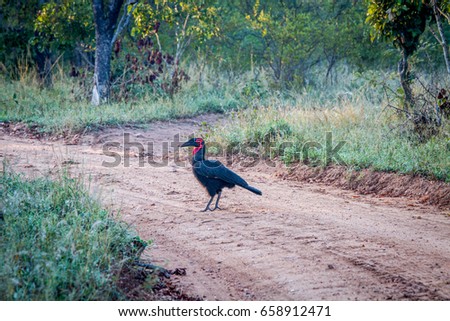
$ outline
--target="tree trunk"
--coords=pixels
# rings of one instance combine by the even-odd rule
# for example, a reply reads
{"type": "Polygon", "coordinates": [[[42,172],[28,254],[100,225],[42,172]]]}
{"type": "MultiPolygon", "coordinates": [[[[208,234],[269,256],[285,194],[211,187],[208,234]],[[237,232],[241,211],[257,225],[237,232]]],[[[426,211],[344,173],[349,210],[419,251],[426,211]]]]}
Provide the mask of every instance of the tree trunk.
{"type": "Polygon", "coordinates": [[[437,26],[440,36],[440,41],[439,41],[443,49],[444,58],[446,65],[448,75],[449,73],[450,75],[450,62],[448,46],[445,36],[442,24],[441,17],[441,13],[439,12],[438,5],[436,0],[432,0],[433,11],[436,21],[437,26]]]}
{"type": "Polygon", "coordinates": [[[110,89],[110,74],[111,60],[112,46],[111,42],[112,38],[112,34],[107,33],[100,33],[96,31],[96,44],[95,57],[94,80],[94,85],[92,95],[92,104],[97,106],[108,101],[109,97],[110,89]]]}
{"type": "Polygon", "coordinates": [[[38,71],[38,73],[40,84],[47,88],[49,88],[53,86],[52,79],[51,69],[52,63],[51,54],[49,50],[45,49],[41,52],[36,47],[35,52],[34,59],[36,63],[38,71]]]}
{"type": "Polygon", "coordinates": [[[116,29],[120,32],[126,22],[125,20],[118,24],[118,19],[124,0],[111,0],[107,1],[103,0],[93,0],[93,8],[96,37],[95,65],[94,70],[94,83],[91,103],[96,106],[108,101],[110,92],[110,74],[111,58],[113,42],[116,37],[115,33],[116,29]]]}
{"type": "Polygon", "coordinates": [[[404,91],[405,96],[404,109],[404,110],[408,110],[412,108],[413,106],[413,100],[412,91],[410,86],[410,82],[408,68],[408,55],[406,51],[406,48],[402,48],[401,52],[402,56],[400,62],[399,60],[398,69],[401,85],[404,91]]]}
{"type": "Polygon", "coordinates": [[[328,66],[325,80],[327,83],[329,78],[330,80],[330,85],[333,85],[333,78],[332,71],[335,64],[337,60],[335,54],[331,54],[333,55],[329,58],[331,59],[327,59],[329,63],[328,66]]]}

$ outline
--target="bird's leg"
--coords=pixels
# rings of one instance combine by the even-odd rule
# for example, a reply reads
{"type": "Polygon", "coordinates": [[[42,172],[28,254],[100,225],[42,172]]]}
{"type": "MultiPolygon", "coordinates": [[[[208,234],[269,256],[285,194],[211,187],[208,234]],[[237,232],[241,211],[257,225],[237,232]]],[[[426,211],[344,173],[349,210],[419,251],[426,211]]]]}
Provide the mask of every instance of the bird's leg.
{"type": "Polygon", "coordinates": [[[221,209],[218,205],[221,195],[222,190],[221,192],[220,190],[218,194],[217,194],[218,196],[216,200],[215,207],[210,211],[214,211],[216,209],[222,210],[221,209]]]}
{"type": "Polygon", "coordinates": [[[206,212],[208,210],[212,211],[210,207],[209,207],[215,195],[212,195],[210,199],[204,210],[200,211],[202,212],[206,212]]]}

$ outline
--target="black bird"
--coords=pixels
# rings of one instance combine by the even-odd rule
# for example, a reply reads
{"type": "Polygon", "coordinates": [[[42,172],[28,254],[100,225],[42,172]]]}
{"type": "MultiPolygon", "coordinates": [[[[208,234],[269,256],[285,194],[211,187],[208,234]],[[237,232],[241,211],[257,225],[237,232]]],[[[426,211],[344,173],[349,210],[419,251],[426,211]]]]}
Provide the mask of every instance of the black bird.
{"type": "Polygon", "coordinates": [[[214,160],[205,160],[205,154],[206,148],[204,140],[201,138],[193,138],[179,146],[184,147],[193,146],[193,158],[192,158],[193,172],[198,181],[204,186],[211,197],[203,212],[208,210],[213,211],[220,208],[218,205],[222,191],[224,187],[232,188],[237,185],[259,195],[263,195],[261,191],[249,185],[244,179],[223,165],[220,161],[214,160]],[[215,207],[211,210],[210,205],[216,194],[217,196],[215,207]]]}

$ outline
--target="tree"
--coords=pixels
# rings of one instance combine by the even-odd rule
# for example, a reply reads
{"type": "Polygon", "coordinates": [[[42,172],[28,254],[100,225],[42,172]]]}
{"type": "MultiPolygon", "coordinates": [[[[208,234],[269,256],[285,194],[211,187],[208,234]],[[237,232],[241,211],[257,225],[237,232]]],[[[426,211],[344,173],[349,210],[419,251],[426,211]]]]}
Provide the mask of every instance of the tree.
{"type": "Polygon", "coordinates": [[[450,59],[448,46],[443,27],[442,22],[442,17],[446,14],[443,12],[447,11],[450,4],[445,0],[441,1],[437,0],[430,0],[430,5],[432,9],[436,24],[439,33],[439,37],[435,34],[431,28],[430,29],[438,42],[441,46],[443,51],[444,59],[446,66],[447,72],[450,76],[450,59]]]}
{"type": "Polygon", "coordinates": [[[34,22],[35,34],[31,42],[40,48],[46,48],[54,53],[63,54],[81,58],[91,66],[93,66],[92,59],[88,59],[85,53],[92,51],[95,46],[95,38],[94,25],[92,19],[92,11],[91,0],[80,0],[76,1],[70,0],[52,0],[44,4],[39,11],[34,22]]]}
{"type": "Polygon", "coordinates": [[[268,67],[272,70],[274,79],[278,87],[290,87],[296,84],[302,85],[304,80],[304,73],[313,65],[319,61],[317,54],[318,43],[317,39],[319,31],[319,21],[313,17],[313,13],[300,2],[290,3],[282,2],[278,6],[274,6],[256,1],[252,14],[247,15],[247,19],[251,22],[252,27],[259,32],[264,49],[263,54],[264,59],[268,67]]]}
{"type": "Polygon", "coordinates": [[[29,64],[32,60],[36,64],[39,78],[45,84],[50,84],[49,67],[51,64],[49,51],[43,46],[39,46],[29,41],[35,37],[34,20],[40,9],[47,1],[45,0],[2,0],[0,7],[0,61],[9,69],[14,71],[19,64],[29,64]]]}
{"type": "Polygon", "coordinates": [[[410,84],[411,80],[409,71],[408,58],[416,51],[420,37],[424,31],[428,20],[430,19],[432,12],[428,6],[421,0],[369,0],[369,4],[368,8],[366,21],[373,27],[373,39],[379,37],[387,41],[392,41],[395,47],[399,49],[401,53],[401,58],[398,64],[398,71],[400,78],[401,85],[404,91],[405,99],[404,108],[409,109],[414,106],[413,96],[410,84]]]}
{"type": "Polygon", "coordinates": [[[184,53],[195,39],[199,45],[206,41],[219,34],[219,28],[217,22],[218,12],[217,8],[211,4],[214,2],[210,0],[187,0],[183,1],[173,0],[158,0],[153,3],[147,2],[140,2],[133,14],[134,20],[134,25],[132,31],[132,36],[138,36],[142,38],[155,37],[159,52],[168,51],[164,46],[160,36],[164,32],[166,40],[166,47],[173,47],[174,55],[165,54],[161,56],[165,66],[162,78],[167,85],[166,91],[172,97],[178,86],[180,72],[179,67],[184,53]]]}
{"type": "MultiPolygon", "coordinates": [[[[368,40],[366,29],[370,28],[364,22],[365,13],[367,9],[362,2],[358,1],[338,0],[319,0],[316,17],[321,17],[321,26],[318,39],[316,38],[320,43],[323,58],[327,64],[325,80],[329,81],[333,84],[333,71],[340,61],[345,60],[346,65],[357,65],[362,60],[366,68],[369,67],[373,49],[367,46],[371,44],[368,40]]],[[[336,74],[334,78],[337,79],[336,74]]]]}
{"type": "Polygon", "coordinates": [[[153,1],[137,0],[50,0],[39,11],[34,23],[38,33],[33,42],[40,46],[62,54],[75,49],[78,54],[86,61],[91,64],[83,52],[95,49],[94,83],[92,91],[92,104],[98,105],[109,100],[110,95],[111,69],[111,60],[113,47],[116,55],[120,52],[121,42],[118,37],[127,25],[132,21],[131,37],[139,38],[138,43],[148,41],[150,37],[155,37],[161,54],[163,45],[160,39],[161,34],[166,38],[166,44],[175,43],[175,53],[174,57],[167,53],[161,57],[165,64],[164,72],[166,91],[172,95],[177,87],[177,83],[184,74],[178,68],[183,54],[194,39],[199,44],[217,34],[218,30],[216,21],[217,9],[210,5],[211,0],[157,0],[153,1]],[[158,29],[165,29],[160,33],[158,29]]]}
{"type": "Polygon", "coordinates": [[[137,4],[137,0],[127,0],[124,10],[121,9],[125,0],[93,0],[93,7],[96,45],[95,54],[94,82],[91,101],[93,105],[98,105],[109,100],[110,86],[110,76],[112,48],[118,36],[129,22],[132,14],[137,4]],[[121,11],[123,11],[120,21],[119,18],[121,11]]]}

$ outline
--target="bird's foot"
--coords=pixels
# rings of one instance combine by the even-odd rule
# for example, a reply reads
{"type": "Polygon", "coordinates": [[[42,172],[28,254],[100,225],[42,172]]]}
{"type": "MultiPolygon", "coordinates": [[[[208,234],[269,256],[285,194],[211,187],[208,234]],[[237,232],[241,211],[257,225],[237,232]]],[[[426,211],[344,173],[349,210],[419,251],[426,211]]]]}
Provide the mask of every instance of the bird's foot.
{"type": "Polygon", "coordinates": [[[213,211],[217,209],[220,210],[222,210],[222,208],[218,207],[216,207],[212,209],[208,207],[209,208],[204,208],[206,209],[199,211],[202,212],[213,211]]]}

